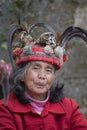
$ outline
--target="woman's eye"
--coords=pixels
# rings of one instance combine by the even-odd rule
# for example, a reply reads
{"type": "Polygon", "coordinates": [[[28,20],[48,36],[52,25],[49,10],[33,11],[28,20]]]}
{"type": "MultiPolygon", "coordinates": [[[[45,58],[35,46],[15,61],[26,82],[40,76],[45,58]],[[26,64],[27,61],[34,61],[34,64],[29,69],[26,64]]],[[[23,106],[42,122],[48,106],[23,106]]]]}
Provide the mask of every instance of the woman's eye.
{"type": "Polygon", "coordinates": [[[50,69],[45,70],[50,73],[54,72],[50,69]]]}
{"type": "Polygon", "coordinates": [[[35,69],[35,70],[40,68],[36,66],[34,66],[33,69],[35,69]]]}

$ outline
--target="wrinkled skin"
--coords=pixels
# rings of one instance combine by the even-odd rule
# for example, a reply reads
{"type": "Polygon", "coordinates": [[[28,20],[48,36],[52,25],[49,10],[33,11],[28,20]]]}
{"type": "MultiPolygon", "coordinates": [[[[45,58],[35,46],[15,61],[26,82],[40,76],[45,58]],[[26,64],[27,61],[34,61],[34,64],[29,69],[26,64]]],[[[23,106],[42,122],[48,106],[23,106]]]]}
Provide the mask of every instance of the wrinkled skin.
{"type": "Polygon", "coordinates": [[[51,87],[53,83],[55,76],[55,71],[54,66],[48,63],[40,61],[33,61],[35,62],[31,62],[29,67],[24,77],[24,81],[26,86],[27,91],[31,97],[36,98],[34,99],[44,100],[45,97],[47,92],[51,87]]]}

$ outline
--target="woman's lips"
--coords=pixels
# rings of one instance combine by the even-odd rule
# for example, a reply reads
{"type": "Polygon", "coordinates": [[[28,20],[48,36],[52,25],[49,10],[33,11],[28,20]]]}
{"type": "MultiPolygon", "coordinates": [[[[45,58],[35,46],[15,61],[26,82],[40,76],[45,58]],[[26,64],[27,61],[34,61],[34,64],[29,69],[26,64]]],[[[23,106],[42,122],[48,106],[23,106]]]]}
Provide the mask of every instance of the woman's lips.
{"type": "Polygon", "coordinates": [[[42,87],[46,86],[46,83],[38,82],[36,83],[35,83],[38,87],[42,88],[42,87]]]}

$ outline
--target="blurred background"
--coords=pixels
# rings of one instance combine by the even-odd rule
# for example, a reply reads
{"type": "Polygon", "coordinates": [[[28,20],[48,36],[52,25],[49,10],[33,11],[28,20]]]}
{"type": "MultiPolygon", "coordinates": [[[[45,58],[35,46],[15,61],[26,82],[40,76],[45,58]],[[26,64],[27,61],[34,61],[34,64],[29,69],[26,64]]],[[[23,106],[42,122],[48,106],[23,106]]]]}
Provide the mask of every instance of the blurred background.
{"type": "MultiPolygon", "coordinates": [[[[63,33],[64,30],[71,25],[81,27],[85,29],[87,29],[87,0],[40,0],[0,0],[0,59],[4,59],[5,61],[10,62],[8,53],[7,48],[7,41],[8,31],[11,25],[11,24],[15,24],[18,23],[18,19],[20,14],[21,22],[22,23],[26,22],[30,25],[34,24],[38,22],[44,22],[50,25],[56,31],[54,32],[59,32],[63,33]]],[[[65,63],[63,67],[58,72],[57,76],[59,80],[60,83],[64,82],[63,83],[65,84],[64,91],[66,95],[75,99],[79,104],[81,108],[81,110],[86,116],[87,118],[87,43],[85,43],[82,39],[78,38],[74,38],[74,39],[70,41],[71,47],[69,51],[69,61],[65,63]]]]}

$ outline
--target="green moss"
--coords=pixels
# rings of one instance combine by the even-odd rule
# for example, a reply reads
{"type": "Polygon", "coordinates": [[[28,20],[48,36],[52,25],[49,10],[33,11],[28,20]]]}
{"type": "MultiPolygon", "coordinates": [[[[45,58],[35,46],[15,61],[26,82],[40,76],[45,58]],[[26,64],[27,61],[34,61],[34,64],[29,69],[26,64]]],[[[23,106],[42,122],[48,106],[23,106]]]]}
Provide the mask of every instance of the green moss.
{"type": "Polygon", "coordinates": [[[5,38],[5,33],[2,33],[1,31],[0,36],[0,41],[3,41],[5,38]]]}
{"type": "Polygon", "coordinates": [[[14,4],[12,4],[9,9],[9,12],[13,13],[17,13],[18,11],[18,9],[16,5],[14,4]]]}
{"type": "Polygon", "coordinates": [[[15,14],[19,13],[19,11],[23,12],[24,10],[25,5],[25,1],[23,0],[18,0],[20,1],[17,0],[16,1],[11,3],[10,6],[9,10],[10,12],[15,14]]]}
{"type": "Polygon", "coordinates": [[[7,49],[7,47],[6,43],[3,43],[3,45],[2,43],[0,47],[6,49],[7,49]]]}
{"type": "Polygon", "coordinates": [[[55,0],[49,0],[49,3],[51,3],[55,2],[55,0]]]}

